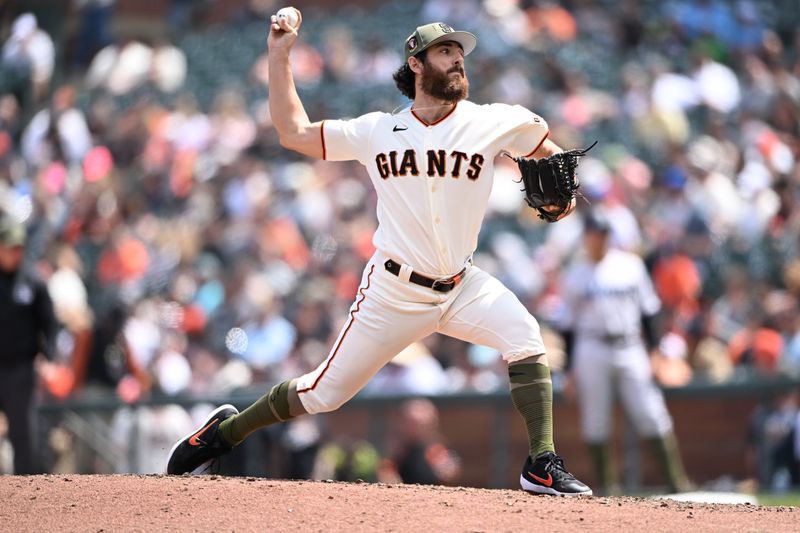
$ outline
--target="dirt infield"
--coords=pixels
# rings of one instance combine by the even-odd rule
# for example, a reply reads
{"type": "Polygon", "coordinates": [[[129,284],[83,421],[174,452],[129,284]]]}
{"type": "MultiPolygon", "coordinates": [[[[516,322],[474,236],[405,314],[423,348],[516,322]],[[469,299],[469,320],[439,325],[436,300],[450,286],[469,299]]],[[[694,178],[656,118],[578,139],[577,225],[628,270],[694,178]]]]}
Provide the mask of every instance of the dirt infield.
{"type": "Polygon", "coordinates": [[[800,509],[790,507],[759,507],[748,505],[708,505],[628,498],[594,498],[568,499],[529,495],[521,491],[439,487],[280,481],[251,478],[200,477],[47,475],[26,477],[0,476],[0,531],[156,531],[333,531],[426,531],[430,532],[549,531],[572,531],[578,528],[594,531],[797,531],[800,526],[800,509]]]}

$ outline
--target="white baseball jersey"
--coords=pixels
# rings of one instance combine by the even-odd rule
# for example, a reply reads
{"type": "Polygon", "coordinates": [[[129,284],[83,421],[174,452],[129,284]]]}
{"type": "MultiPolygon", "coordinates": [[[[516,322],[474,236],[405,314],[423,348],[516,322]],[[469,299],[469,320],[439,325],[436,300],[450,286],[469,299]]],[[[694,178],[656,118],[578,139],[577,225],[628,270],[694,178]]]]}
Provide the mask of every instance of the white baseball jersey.
{"type": "Polygon", "coordinates": [[[543,143],[548,134],[548,126],[542,118],[520,106],[501,104],[479,105],[463,100],[446,116],[431,124],[424,123],[409,107],[395,115],[381,112],[370,113],[351,120],[327,120],[322,123],[323,158],[330,161],[359,160],[367,169],[378,196],[377,215],[379,226],[374,237],[374,244],[378,251],[431,277],[450,276],[460,271],[474,251],[493,182],[494,158],[504,150],[513,156],[531,155],[543,143]]]}
{"type": "Polygon", "coordinates": [[[567,328],[573,330],[578,337],[582,335],[599,337],[610,336],[632,337],[641,335],[641,315],[654,315],[660,308],[660,302],[641,258],[635,254],[611,248],[599,263],[594,263],[585,258],[577,260],[568,270],[562,283],[567,305],[567,328]]]}
{"type": "Polygon", "coordinates": [[[640,435],[646,437],[661,436],[672,430],[672,422],[661,391],[653,381],[648,354],[641,339],[641,315],[654,315],[660,309],[660,302],[641,258],[634,254],[611,248],[599,263],[594,263],[583,257],[572,265],[564,276],[563,285],[568,311],[568,328],[575,332],[573,371],[578,392],[581,432],[586,442],[606,442],[610,437],[610,430],[613,426],[612,409],[615,390],[640,435]]]}

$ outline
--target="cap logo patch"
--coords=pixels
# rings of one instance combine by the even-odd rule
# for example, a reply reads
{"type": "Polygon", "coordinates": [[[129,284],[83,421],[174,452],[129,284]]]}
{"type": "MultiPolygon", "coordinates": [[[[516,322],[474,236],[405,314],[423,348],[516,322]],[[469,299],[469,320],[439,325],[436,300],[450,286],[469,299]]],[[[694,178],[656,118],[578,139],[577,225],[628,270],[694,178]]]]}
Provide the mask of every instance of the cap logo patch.
{"type": "Polygon", "coordinates": [[[410,50],[414,50],[417,46],[417,42],[416,37],[412,36],[407,42],[407,48],[410,50]]]}
{"type": "Polygon", "coordinates": [[[449,25],[442,23],[440,23],[439,26],[442,32],[445,33],[450,33],[454,31],[449,25]]]}

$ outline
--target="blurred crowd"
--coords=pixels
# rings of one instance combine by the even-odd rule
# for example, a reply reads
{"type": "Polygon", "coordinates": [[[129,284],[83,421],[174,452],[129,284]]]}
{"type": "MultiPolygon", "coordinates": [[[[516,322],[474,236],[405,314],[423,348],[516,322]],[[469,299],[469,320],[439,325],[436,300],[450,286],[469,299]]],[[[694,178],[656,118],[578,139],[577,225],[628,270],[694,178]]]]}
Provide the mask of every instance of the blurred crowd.
{"type": "MultiPolygon", "coordinates": [[[[266,22],[275,2],[252,0],[213,24],[196,12],[204,4],[173,0],[161,34],[140,39],[113,35],[114,1],[83,1],[70,8],[78,29],[69,40],[56,27],[42,28],[36,14],[0,10],[0,211],[28,229],[24,266],[46,281],[60,325],[52,362],[40,366],[49,394],[58,398],[114,390],[127,402],[149,394],[218,394],[277,381],[309,371],[325,356],[356,291],[375,228],[375,196],[365,170],[356,163],[312,162],[280,148],[267,111],[266,22]]],[[[660,377],[667,386],[698,380],[719,383],[759,374],[800,376],[800,42],[800,7],[794,2],[697,0],[642,3],[634,1],[434,0],[380,4],[374,8],[342,7],[340,13],[307,8],[293,62],[298,88],[312,120],[353,116],[375,110],[390,112],[405,102],[390,79],[402,60],[400,45],[417,24],[438,19],[478,34],[479,46],[466,62],[473,102],[517,102],[547,119],[553,140],[567,148],[600,142],[579,167],[585,203],[606,210],[612,221],[614,243],[645,256],[663,303],[660,377]]],[[[580,249],[581,217],[576,215],[547,227],[522,202],[512,162],[500,160],[475,262],[512,288],[540,321],[557,367],[559,340],[551,328],[562,311],[560,271],[580,249]]],[[[365,390],[435,395],[463,391],[492,392],[506,389],[505,369],[498,353],[435,335],[401,353],[365,390]]]]}

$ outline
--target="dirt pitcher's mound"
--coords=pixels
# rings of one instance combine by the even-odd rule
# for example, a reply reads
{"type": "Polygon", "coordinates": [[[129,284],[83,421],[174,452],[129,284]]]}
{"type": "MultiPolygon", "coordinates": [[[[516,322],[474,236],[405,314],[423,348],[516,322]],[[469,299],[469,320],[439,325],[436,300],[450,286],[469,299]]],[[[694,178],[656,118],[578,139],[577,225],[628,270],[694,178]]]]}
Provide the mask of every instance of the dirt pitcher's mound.
{"type": "Polygon", "coordinates": [[[26,477],[0,476],[0,531],[195,531],[284,531],[288,532],[375,531],[477,532],[482,531],[572,531],[580,527],[593,531],[792,531],[800,528],[800,509],[788,507],[769,508],[746,505],[708,505],[625,498],[590,498],[570,499],[530,495],[522,491],[461,488],[281,481],[250,478],[200,477],[47,475],[26,477]]]}

